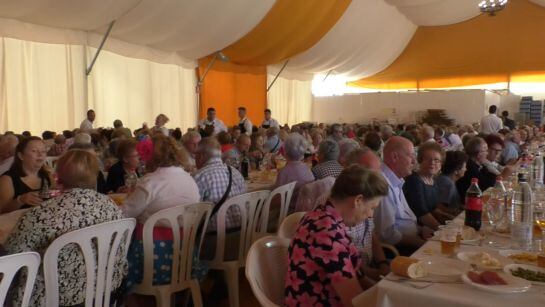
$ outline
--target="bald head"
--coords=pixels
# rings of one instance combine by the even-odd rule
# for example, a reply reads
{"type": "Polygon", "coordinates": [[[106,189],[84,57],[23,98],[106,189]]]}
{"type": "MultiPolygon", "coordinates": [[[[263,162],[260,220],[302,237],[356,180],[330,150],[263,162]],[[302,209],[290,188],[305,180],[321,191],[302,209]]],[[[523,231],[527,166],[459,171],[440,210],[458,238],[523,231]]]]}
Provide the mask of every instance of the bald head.
{"type": "Polygon", "coordinates": [[[399,136],[398,136],[392,136],[386,143],[383,150],[383,158],[384,162],[399,178],[403,178],[411,174],[412,171],[416,162],[413,144],[407,139],[399,136]]]}
{"type": "Polygon", "coordinates": [[[16,147],[17,146],[19,142],[18,138],[14,135],[12,134],[8,134],[3,137],[1,142],[0,143],[0,160],[3,160],[11,157],[14,156],[16,147]]]}
{"type": "Polygon", "coordinates": [[[356,149],[349,153],[346,158],[344,166],[347,167],[353,164],[356,164],[364,166],[372,170],[379,171],[381,163],[379,158],[372,150],[367,147],[356,149]]]}

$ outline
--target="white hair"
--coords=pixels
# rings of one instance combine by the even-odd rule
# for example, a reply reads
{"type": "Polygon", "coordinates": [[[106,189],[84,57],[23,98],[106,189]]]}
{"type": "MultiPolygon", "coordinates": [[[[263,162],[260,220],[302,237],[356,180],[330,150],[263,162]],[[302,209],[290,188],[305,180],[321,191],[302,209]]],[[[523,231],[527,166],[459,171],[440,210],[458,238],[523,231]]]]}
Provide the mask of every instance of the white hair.
{"type": "Polygon", "coordinates": [[[339,142],[339,148],[340,150],[339,159],[343,160],[353,151],[357,149],[361,148],[359,143],[356,141],[352,139],[343,139],[343,140],[339,142]]]}
{"type": "Polygon", "coordinates": [[[75,135],[74,140],[74,144],[90,144],[92,140],[91,136],[89,134],[85,133],[79,133],[75,135]]]}
{"type": "Polygon", "coordinates": [[[287,158],[292,161],[299,161],[303,159],[305,153],[308,146],[308,142],[304,137],[297,133],[292,133],[285,139],[284,144],[285,153],[287,158]]]}

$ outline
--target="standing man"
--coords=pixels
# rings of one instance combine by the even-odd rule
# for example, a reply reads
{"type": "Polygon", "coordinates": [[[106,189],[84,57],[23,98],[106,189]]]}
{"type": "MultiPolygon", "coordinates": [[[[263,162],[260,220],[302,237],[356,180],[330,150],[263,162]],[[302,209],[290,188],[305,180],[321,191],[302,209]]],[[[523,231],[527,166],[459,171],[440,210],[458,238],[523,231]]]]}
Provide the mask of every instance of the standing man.
{"type": "Polygon", "coordinates": [[[268,129],[272,127],[279,128],[279,124],[278,121],[272,118],[271,117],[271,111],[270,109],[266,109],[264,112],[265,118],[262,123],[261,127],[265,129],[268,129]]]}
{"type": "Polygon", "coordinates": [[[239,122],[239,126],[241,130],[241,133],[250,136],[252,132],[252,127],[253,127],[252,123],[247,117],[246,113],[247,111],[245,107],[239,107],[238,110],[238,115],[240,120],[239,122]]]}
{"type": "Polygon", "coordinates": [[[216,118],[216,109],[211,107],[207,109],[207,117],[199,122],[199,129],[201,133],[205,136],[214,136],[223,131],[227,131],[227,128],[224,123],[220,120],[216,118]]]}
{"type": "Polygon", "coordinates": [[[481,119],[481,133],[488,134],[496,133],[501,129],[503,128],[503,123],[501,119],[495,114],[497,110],[497,108],[494,104],[489,107],[489,114],[485,116],[481,119]]]}
{"type": "Polygon", "coordinates": [[[81,122],[80,127],[81,132],[90,133],[93,131],[93,123],[95,119],[95,113],[92,109],[87,111],[87,117],[81,122]]]}

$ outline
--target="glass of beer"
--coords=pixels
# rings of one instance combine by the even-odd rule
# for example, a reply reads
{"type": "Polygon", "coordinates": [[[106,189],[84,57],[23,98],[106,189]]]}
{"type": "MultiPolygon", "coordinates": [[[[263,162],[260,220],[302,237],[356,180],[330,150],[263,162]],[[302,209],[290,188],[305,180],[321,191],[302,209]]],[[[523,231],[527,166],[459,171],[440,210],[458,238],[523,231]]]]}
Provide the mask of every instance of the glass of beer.
{"type": "Polygon", "coordinates": [[[450,227],[448,227],[441,230],[440,233],[441,252],[443,255],[450,256],[454,255],[456,251],[457,241],[457,234],[458,232],[456,228],[450,227]]]}

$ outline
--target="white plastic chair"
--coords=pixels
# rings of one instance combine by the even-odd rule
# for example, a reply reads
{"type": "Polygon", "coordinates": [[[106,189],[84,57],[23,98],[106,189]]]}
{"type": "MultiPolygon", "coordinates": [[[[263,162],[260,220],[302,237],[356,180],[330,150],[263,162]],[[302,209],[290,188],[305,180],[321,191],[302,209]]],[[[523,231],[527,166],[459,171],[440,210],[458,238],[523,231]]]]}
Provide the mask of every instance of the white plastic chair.
{"type": "Polygon", "coordinates": [[[268,228],[271,203],[276,195],[280,195],[280,210],[277,222],[275,226],[276,232],[284,219],[287,215],[292,196],[295,186],[297,182],[292,182],[281,186],[275,189],[271,192],[269,197],[263,207],[260,220],[259,230],[257,234],[255,239],[266,236],[272,234],[267,232],[268,228]]]}
{"type": "Polygon", "coordinates": [[[21,307],[28,307],[37,274],[41,259],[39,254],[35,252],[26,252],[0,257],[0,272],[3,276],[0,280],[0,306],[5,306],[5,300],[11,284],[17,272],[24,267],[27,267],[26,281],[24,293],[21,307]]]}
{"type": "Polygon", "coordinates": [[[298,212],[291,214],[284,219],[281,224],[278,230],[278,236],[282,238],[290,239],[290,241],[293,237],[301,220],[307,212],[298,212]]]}
{"type": "MultiPolygon", "coordinates": [[[[197,230],[202,221],[204,222],[203,229],[206,229],[213,205],[212,203],[196,203],[176,206],[157,212],[147,219],[144,225],[143,232],[144,262],[144,275],[141,283],[135,286],[134,293],[145,295],[151,295],[155,296],[157,305],[162,307],[171,306],[171,294],[190,288],[193,299],[194,306],[202,306],[202,299],[198,280],[191,278],[193,259],[195,248],[195,240],[197,237],[197,230]],[[167,220],[173,230],[173,253],[171,271],[171,283],[168,285],[153,285],[154,259],[153,229],[157,223],[162,220],[167,220]],[[181,238],[178,229],[183,229],[181,238]],[[183,223],[178,223],[180,219],[183,223]]],[[[198,239],[199,247],[199,251],[202,241],[202,233],[198,239]]]]}
{"type": "Polygon", "coordinates": [[[285,276],[287,271],[288,261],[288,248],[290,243],[289,239],[282,238],[275,236],[267,236],[256,241],[250,249],[247,258],[245,273],[254,294],[262,306],[282,306],[284,301],[285,276]]]}
{"type": "Polygon", "coordinates": [[[228,287],[230,307],[239,307],[239,282],[238,277],[239,269],[245,265],[246,256],[248,251],[251,246],[259,220],[260,213],[263,206],[271,191],[256,191],[236,196],[229,199],[221,206],[217,213],[217,235],[214,259],[206,262],[211,269],[222,270],[224,273],[228,287]],[[229,209],[236,206],[240,209],[240,218],[241,224],[240,229],[239,248],[237,258],[233,260],[225,260],[226,216],[229,209]]]}
{"type": "Polygon", "coordinates": [[[91,307],[110,306],[111,285],[116,262],[116,255],[122,243],[124,253],[122,256],[126,258],[131,238],[136,222],[135,218],[117,220],[91,226],[64,234],[53,241],[47,249],[44,258],[44,272],[46,296],[46,307],[59,307],[58,262],[58,256],[61,249],[65,246],[72,243],[79,245],[84,258],[86,270],[86,280],[85,307],[91,307]],[[121,242],[124,237],[125,242],[121,242]]]}

